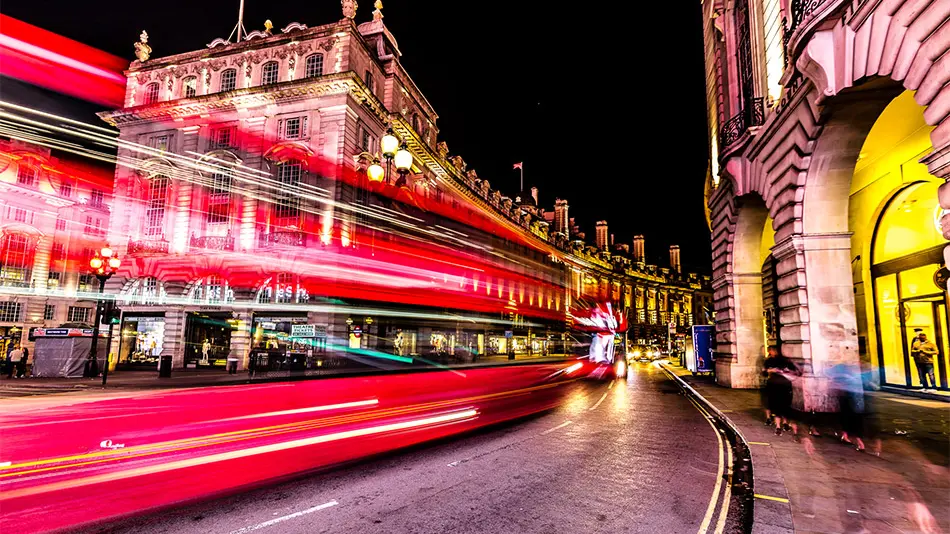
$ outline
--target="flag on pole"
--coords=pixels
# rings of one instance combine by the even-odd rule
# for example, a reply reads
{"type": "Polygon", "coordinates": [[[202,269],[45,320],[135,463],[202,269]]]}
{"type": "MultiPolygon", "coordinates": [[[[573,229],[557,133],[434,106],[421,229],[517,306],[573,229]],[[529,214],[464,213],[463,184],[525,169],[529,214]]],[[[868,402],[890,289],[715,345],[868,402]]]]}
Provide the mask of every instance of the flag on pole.
{"type": "Polygon", "coordinates": [[[513,169],[523,169],[523,162],[519,162],[514,164],[513,169]]]}

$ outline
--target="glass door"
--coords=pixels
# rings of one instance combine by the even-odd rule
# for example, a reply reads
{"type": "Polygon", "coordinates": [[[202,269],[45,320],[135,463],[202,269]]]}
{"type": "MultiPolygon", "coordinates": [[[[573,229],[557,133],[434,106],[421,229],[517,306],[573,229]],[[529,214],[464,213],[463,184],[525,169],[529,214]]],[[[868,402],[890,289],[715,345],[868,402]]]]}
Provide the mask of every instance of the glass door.
{"type": "Polygon", "coordinates": [[[944,389],[948,389],[948,372],[950,372],[950,334],[948,334],[948,319],[946,302],[938,302],[933,302],[933,307],[935,323],[937,325],[935,343],[938,347],[940,353],[935,360],[935,373],[939,386],[944,389]]]}

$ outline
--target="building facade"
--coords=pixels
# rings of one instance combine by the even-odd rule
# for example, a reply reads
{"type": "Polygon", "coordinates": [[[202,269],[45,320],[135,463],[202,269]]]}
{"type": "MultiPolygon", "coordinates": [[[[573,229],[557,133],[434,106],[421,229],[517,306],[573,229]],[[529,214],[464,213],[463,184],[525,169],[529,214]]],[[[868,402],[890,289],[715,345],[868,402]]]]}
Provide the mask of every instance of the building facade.
{"type": "Polygon", "coordinates": [[[835,366],[863,366],[871,381],[887,387],[912,388],[921,386],[909,348],[919,328],[937,343],[941,353],[935,362],[938,388],[947,390],[948,346],[946,283],[942,281],[946,241],[950,236],[950,187],[944,182],[950,174],[950,72],[946,67],[950,45],[950,3],[944,1],[800,0],[703,1],[709,135],[711,158],[707,195],[713,243],[713,281],[718,346],[717,377],[722,385],[757,388],[766,345],[776,345],[804,369],[803,394],[795,403],[806,409],[834,409],[832,377],[835,366]]]}
{"type": "Polygon", "coordinates": [[[54,327],[66,323],[92,324],[98,283],[88,271],[88,261],[106,241],[111,215],[113,179],[111,168],[93,166],[83,161],[51,155],[50,149],[20,141],[0,141],[0,346],[4,355],[11,344],[20,344],[33,352],[33,343],[28,334],[31,327],[54,327]]]}
{"type": "Polygon", "coordinates": [[[568,230],[567,201],[559,201],[553,217],[538,205],[537,188],[511,198],[494,189],[438,138],[437,115],[401,65],[398,45],[376,10],[371,21],[357,25],[350,11],[342,20],[313,28],[294,22],[279,30],[254,31],[235,43],[216,38],[206,49],[164,58],[139,57],[127,71],[126,107],[100,115],[120,132],[119,164],[115,174],[116,204],[109,239],[123,258],[122,271],[109,282],[122,310],[122,324],[112,348],[123,364],[153,366],[159,355],[172,355],[174,367],[221,365],[228,355],[237,355],[244,366],[252,349],[347,352],[349,357],[402,357],[460,352],[538,354],[565,353],[571,306],[581,296],[631,308],[636,336],[665,339],[671,329],[685,335],[690,325],[706,319],[709,278],[649,265],[603,247],[591,247],[568,230]],[[424,313],[429,309],[466,311],[477,328],[424,313]],[[381,142],[394,137],[401,149],[394,156],[381,151],[381,142]],[[384,167],[384,177],[372,177],[376,164],[384,167]],[[381,309],[381,304],[400,306],[399,311],[381,309]],[[305,350],[293,340],[307,337],[305,350]]]}

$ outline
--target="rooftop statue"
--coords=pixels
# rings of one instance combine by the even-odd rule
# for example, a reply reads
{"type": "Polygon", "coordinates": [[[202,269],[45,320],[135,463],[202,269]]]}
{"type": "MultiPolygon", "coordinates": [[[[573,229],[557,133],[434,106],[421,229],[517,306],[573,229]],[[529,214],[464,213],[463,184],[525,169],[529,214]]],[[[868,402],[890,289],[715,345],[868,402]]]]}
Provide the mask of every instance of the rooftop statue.
{"type": "Polygon", "coordinates": [[[135,43],[134,42],[135,54],[139,61],[143,62],[148,60],[153,49],[147,44],[148,38],[147,32],[143,30],[140,36],[140,41],[135,43]]]}

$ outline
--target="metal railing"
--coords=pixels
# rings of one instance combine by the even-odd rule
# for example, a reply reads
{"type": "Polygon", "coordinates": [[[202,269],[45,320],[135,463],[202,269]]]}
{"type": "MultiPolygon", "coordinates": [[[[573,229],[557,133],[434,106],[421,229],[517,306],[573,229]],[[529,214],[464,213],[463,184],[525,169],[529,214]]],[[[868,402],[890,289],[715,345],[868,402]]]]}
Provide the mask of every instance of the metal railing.
{"type": "Polygon", "coordinates": [[[751,99],[751,104],[744,107],[735,115],[722,125],[719,132],[720,151],[724,149],[736,142],[750,127],[758,126],[764,123],[765,117],[765,111],[764,100],[761,96],[751,99]]]}

